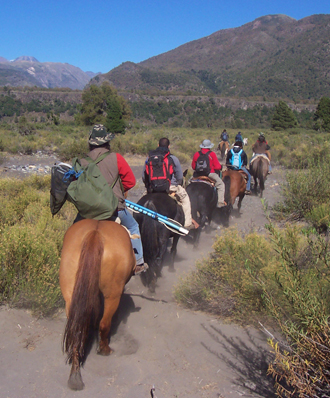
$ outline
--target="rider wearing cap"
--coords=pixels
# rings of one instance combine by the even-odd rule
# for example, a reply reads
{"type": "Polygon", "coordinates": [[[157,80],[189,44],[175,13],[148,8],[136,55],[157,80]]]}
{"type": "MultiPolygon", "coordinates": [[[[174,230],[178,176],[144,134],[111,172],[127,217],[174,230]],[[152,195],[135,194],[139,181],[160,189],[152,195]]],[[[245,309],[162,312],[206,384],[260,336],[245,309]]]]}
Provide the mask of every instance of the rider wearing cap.
{"type": "MultiPolygon", "coordinates": [[[[137,235],[139,238],[131,240],[136,259],[136,264],[135,275],[147,270],[148,266],[144,261],[142,244],[140,236],[139,226],[130,212],[127,210],[125,202],[125,193],[136,185],[136,180],[132,170],[124,158],[119,153],[111,152],[110,147],[110,142],[116,135],[112,133],[108,133],[105,127],[101,124],[97,124],[91,129],[88,142],[90,151],[87,156],[95,161],[100,156],[107,152],[111,153],[98,163],[100,171],[112,189],[114,194],[118,199],[117,215],[120,220],[122,225],[128,229],[131,235],[137,235]],[[116,183],[112,186],[116,180],[116,183]]],[[[88,160],[80,159],[83,166],[88,164],[88,160]]],[[[78,214],[74,222],[84,219],[78,214]]]]}
{"type": "Polygon", "coordinates": [[[218,195],[218,202],[217,207],[222,207],[227,205],[224,198],[225,193],[225,189],[224,184],[222,180],[219,175],[222,168],[221,164],[219,162],[215,152],[210,150],[214,145],[210,140],[206,139],[200,144],[201,151],[199,151],[194,154],[192,162],[192,166],[193,170],[196,170],[196,163],[199,157],[201,152],[204,154],[208,154],[209,161],[210,165],[210,172],[207,176],[214,180],[218,195]]]}
{"type": "Polygon", "coordinates": [[[251,160],[252,161],[254,157],[258,154],[266,154],[269,160],[269,172],[267,173],[271,174],[272,170],[270,162],[270,151],[269,153],[270,147],[267,141],[266,141],[264,133],[260,132],[258,139],[252,147],[253,152],[254,154],[251,160]]]}
{"type": "Polygon", "coordinates": [[[246,186],[246,189],[245,194],[251,194],[250,186],[251,184],[251,176],[249,172],[246,167],[248,163],[248,159],[246,154],[244,150],[243,149],[243,142],[239,140],[235,142],[234,146],[228,153],[226,159],[226,164],[228,168],[235,170],[243,170],[246,175],[247,175],[248,179],[246,186]]]}

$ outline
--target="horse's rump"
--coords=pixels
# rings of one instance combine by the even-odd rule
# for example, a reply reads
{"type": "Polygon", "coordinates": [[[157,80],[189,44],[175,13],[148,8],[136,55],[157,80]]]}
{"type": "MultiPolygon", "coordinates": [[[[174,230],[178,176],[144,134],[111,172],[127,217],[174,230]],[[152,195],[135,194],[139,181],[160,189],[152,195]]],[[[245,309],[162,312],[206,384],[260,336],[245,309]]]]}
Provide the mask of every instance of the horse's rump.
{"type": "Polygon", "coordinates": [[[265,188],[265,182],[267,177],[269,165],[269,160],[267,156],[268,155],[261,154],[263,155],[258,155],[250,165],[250,172],[253,177],[255,181],[255,191],[259,180],[259,182],[261,194],[262,197],[262,193],[265,188]]]}
{"type": "Polygon", "coordinates": [[[208,176],[199,176],[197,177],[192,177],[190,180],[191,183],[200,182],[206,183],[213,187],[215,186],[215,180],[212,178],[208,176]]]}
{"type": "Polygon", "coordinates": [[[135,258],[129,236],[124,228],[115,222],[91,220],[89,219],[80,221],[72,225],[65,234],[62,251],[60,269],[60,285],[63,296],[66,302],[67,322],[63,340],[63,349],[68,355],[68,361],[72,359],[73,349],[77,350],[80,358],[84,357],[84,347],[86,343],[90,328],[99,319],[100,301],[100,291],[107,296],[111,296],[110,290],[117,294],[117,289],[121,289],[129,279],[135,264],[135,258]],[[112,282],[116,274],[116,281],[122,281],[117,283],[112,282]]]}
{"type": "Polygon", "coordinates": [[[269,164],[270,162],[270,158],[266,155],[268,154],[264,153],[262,154],[254,154],[250,161],[250,165],[252,165],[256,160],[261,158],[265,159],[269,164]]]}
{"type": "MultiPolygon", "coordinates": [[[[155,286],[156,278],[161,276],[161,268],[164,256],[167,249],[167,243],[169,238],[173,236],[173,243],[171,251],[176,251],[176,246],[179,235],[168,229],[165,225],[149,216],[141,213],[135,213],[134,216],[140,227],[141,238],[144,251],[144,258],[150,267],[145,273],[141,274],[142,282],[153,290],[155,286]]],[[[166,193],[153,193],[143,196],[138,202],[138,204],[173,220],[178,222],[183,225],[184,223],[184,214],[181,206],[166,193]]],[[[174,256],[173,254],[171,267],[174,260],[174,256]]]]}
{"type": "Polygon", "coordinates": [[[234,205],[236,198],[238,197],[240,198],[239,207],[243,198],[245,194],[246,188],[246,181],[244,177],[246,174],[240,171],[236,170],[227,169],[227,170],[223,172],[223,180],[225,184],[225,199],[228,204],[234,205]]]}

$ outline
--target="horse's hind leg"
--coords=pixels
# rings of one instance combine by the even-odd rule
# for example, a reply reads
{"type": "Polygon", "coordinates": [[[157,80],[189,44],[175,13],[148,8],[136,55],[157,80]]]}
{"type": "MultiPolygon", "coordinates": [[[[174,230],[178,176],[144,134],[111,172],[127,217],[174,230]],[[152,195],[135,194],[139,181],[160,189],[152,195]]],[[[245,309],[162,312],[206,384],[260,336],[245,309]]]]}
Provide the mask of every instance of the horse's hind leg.
{"type": "Polygon", "coordinates": [[[99,338],[100,336],[99,346],[97,352],[98,354],[106,356],[111,354],[113,352],[109,346],[109,341],[108,339],[111,327],[112,318],[117,309],[119,305],[120,299],[120,294],[115,298],[104,298],[104,313],[99,325],[99,338]]]}
{"type": "Polygon", "coordinates": [[[82,380],[80,369],[80,364],[79,357],[78,353],[76,349],[73,350],[72,361],[72,365],[70,375],[68,381],[68,387],[73,390],[81,390],[84,388],[84,384],[82,380]]]}
{"type": "Polygon", "coordinates": [[[175,234],[173,238],[173,241],[171,249],[171,258],[169,268],[169,272],[175,272],[174,265],[174,261],[176,256],[177,250],[177,246],[180,236],[176,234],[175,234]]]}

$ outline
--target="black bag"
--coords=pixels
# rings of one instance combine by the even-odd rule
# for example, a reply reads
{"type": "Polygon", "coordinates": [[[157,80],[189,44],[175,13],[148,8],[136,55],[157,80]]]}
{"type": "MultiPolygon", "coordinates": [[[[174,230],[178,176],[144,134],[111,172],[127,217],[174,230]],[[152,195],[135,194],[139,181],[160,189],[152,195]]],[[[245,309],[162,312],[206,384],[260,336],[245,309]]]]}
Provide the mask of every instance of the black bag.
{"type": "Polygon", "coordinates": [[[172,161],[170,157],[170,153],[168,149],[157,148],[156,150],[150,151],[148,159],[146,165],[146,170],[147,188],[148,192],[168,192],[170,187],[171,177],[173,173],[173,165],[172,161]]]}
{"type": "Polygon", "coordinates": [[[64,204],[67,198],[67,191],[68,187],[74,178],[73,174],[68,173],[72,168],[72,166],[68,164],[62,162],[51,167],[51,179],[50,202],[50,207],[52,215],[57,214],[64,204]]]}
{"type": "Polygon", "coordinates": [[[211,170],[210,163],[209,154],[211,151],[206,152],[205,154],[201,151],[199,151],[199,157],[197,158],[195,170],[196,175],[201,176],[208,176],[208,173],[209,175],[211,170]]]}

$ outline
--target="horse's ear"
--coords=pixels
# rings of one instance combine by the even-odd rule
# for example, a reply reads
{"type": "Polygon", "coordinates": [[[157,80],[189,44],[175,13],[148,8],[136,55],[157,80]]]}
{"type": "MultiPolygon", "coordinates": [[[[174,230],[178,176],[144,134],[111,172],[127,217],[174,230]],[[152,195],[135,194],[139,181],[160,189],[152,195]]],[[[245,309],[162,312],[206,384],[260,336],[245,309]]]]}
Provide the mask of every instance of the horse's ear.
{"type": "Polygon", "coordinates": [[[186,177],[188,170],[187,168],[183,173],[183,177],[186,177]]]}

